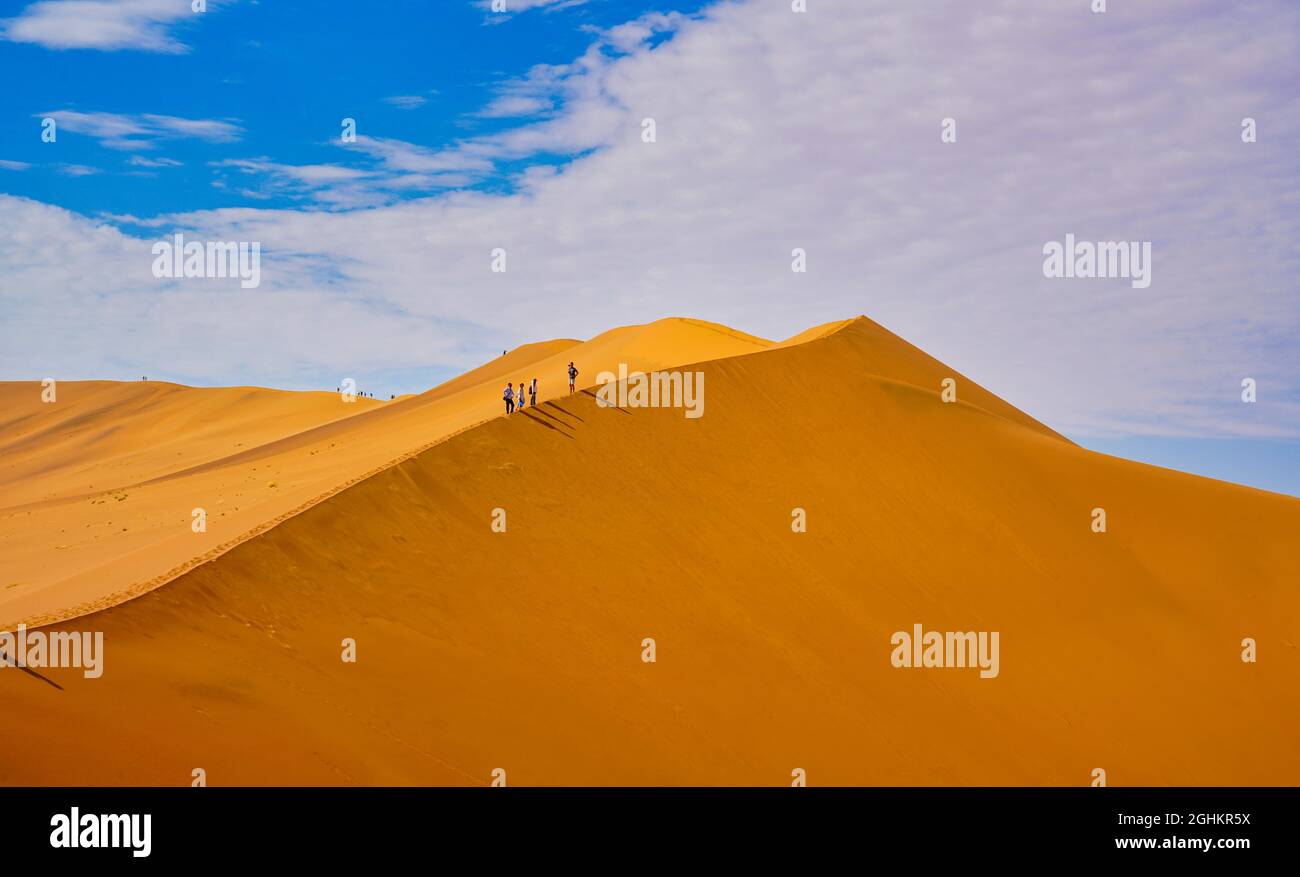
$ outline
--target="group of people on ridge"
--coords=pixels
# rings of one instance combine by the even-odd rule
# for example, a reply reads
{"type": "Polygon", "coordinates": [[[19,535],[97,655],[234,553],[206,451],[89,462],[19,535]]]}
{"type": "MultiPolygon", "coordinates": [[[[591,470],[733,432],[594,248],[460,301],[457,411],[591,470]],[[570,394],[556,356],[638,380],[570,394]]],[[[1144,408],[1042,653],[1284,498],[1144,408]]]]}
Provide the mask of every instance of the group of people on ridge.
{"type": "MultiPolygon", "coordinates": [[[[503,392],[506,414],[513,413],[517,407],[520,411],[529,405],[537,407],[538,378],[534,378],[527,389],[522,379],[516,388],[508,382],[503,392]],[[527,394],[528,402],[524,401],[527,394]]],[[[571,395],[575,389],[575,380],[579,372],[572,361],[568,365],[569,389],[571,395]]]]}

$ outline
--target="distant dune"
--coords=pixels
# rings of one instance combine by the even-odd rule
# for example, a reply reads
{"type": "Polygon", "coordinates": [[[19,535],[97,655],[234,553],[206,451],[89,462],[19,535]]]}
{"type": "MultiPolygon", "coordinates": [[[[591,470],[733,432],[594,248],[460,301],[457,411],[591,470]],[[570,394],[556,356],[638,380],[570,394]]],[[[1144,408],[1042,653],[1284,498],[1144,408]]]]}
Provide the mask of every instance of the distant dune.
{"type": "Polygon", "coordinates": [[[50,629],[104,631],[105,675],[87,680],[76,670],[43,671],[64,690],[0,669],[3,784],[187,784],[198,767],[212,784],[486,784],[503,767],[511,784],[784,784],[802,767],[810,784],[1087,785],[1100,766],[1112,785],[1300,784],[1300,550],[1300,500],[1087,452],[867,319],[859,317],[774,343],[700,321],[672,320],[520,348],[428,393],[351,412],[333,396],[167,388],[180,404],[164,418],[121,385],[73,385],[66,396],[108,394],[77,409],[39,411],[39,384],[5,385],[0,450],[0,620],[62,620],[50,629]],[[590,391],[566,397],[562,370],[572,358],[588,388],[602,369],[687,367],[705,374],[706,415],[693,421],[676,409],[600,409],[590,391]],[[897,669],[890,662],[892,632],[926,630],[1000,632],[1000,675],[984,680],[975,669],[897,669]],[[545,405],[504,418],[500,386],[540,377],[545,405]],[[207,505],[209,533],[190,533],[190,509],[207,505]],[[1240,661],[1243,637],[1259,642],[1258,663],[1240,661]],[[339,660],[345,637],[356,639],[357,663],[339,660]],[[955,379],[957,402],[940,401],[941,381],[955,379]],[[1107,510],[1107,533],[1090,528],[1095,507],[1107,510]],[[806,512],[807,533],[791,532],[792,510],[806,512]],[[492,530],[493,509],[506,510],[506,533],[492,530]],[[644,639],[654,638],[657,661],[642,662],[644,639]],[[252,393],[247,409],[220,395],[252,393]]]}

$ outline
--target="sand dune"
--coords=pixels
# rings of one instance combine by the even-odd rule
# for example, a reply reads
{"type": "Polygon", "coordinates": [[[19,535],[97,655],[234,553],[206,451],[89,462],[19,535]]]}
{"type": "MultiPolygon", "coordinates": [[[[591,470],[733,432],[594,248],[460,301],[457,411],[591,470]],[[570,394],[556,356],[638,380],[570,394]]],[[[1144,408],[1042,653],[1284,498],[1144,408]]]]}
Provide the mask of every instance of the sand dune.
{"type": "Polygon", "coordinates": [[[0,493],[4,507],[122,488],[230,455],[233,449],[255,445],[371,409],[381,403],[360,397],[354,405],[342,406],[336,393],[297,393],[249,387],[202,389],[161,382],[64,381],[57,384],[54,402],[44,403],[40,382],[0,382],[0,493]]]}
{"type": "MultiPolygon", "coordinates": [[[[1086,784],[1097,766],[1116,784],[1294,784],[1300,781],[1298,500],[1084,451],[868,320],[855,320],[779,345],[687,320],[614,331],[584,344],[564,340],[518,350],[463,382],[267,443],[232,462],[196,462],[196,470],[140,489],[160,505],[172,489],[181,527],[205,478],[296,477],[309,490],[441,438],[142,596],[53,629],[105,631],[106,673],[93,681],[72,670],[45,671],[63,690],[2,670],[0,783],[187,784],[198,766],[213,784],[486,784],[499,766],[514,784],[786,784],[798,766],[813,784],[1086,784]],[[644,369],[699,361],[707,386],[707,416],[689,421],[677,409],[598,409],[591,394],[554,398],[567,360],[577,359],[587,382],[619,360],[644,369]],[[890,665],[892,631],[926,629],[1000,631],[1000,675],[987,680],[971,669],[898,669],[890,665]],[[497,384],[538,373],[550,402],[517,416],[496,418],[497,384]],[[332,442],[343,449],[317,472],[305,459],[332,442]],[[957,378],[958,403],[939,401],[939,380],[957,378]],[[1240,641],[1259,641],[1259,663],[1240,661],[1240,641]],[[1108,533],[1091,531],[1091,509],[1107,509],[1108,533]],[[356,638],[358,662],[340,661],[342,638],[356,638]],[[807,533],[791,532],[792,509],[807,511],[807,533]],[[642,662],[643,638],[656,639],[657,662],[642,662]],[[507,532],[490,528],[494,508],[507,511],[507,532]]],[[[52,503],[51,521],[66,521],[71,505],[52,503]]],[[[48,597],[70,594],[65,578],[46,587],[48,597]]]]}
{"type": "Polygon", "coordinates": [[[652,324],[614,329],[586,342],[560,340],[524,346],[425,393],[386,404],[363,398],[347,404],[337,395],[240,388],[205,390],[158,383],[60,383],[59,404],[42,404],[38,382],[0,384],[7,417],[0,438],[5,461],[0,476],[0,629],[53,622],[111,606],[158,586],[337,491],[452,434],[502,413],[501,386],[540,378],[541,399],[567,392],[567,363],[577,361],[582,385],[592,384],[599,371],[623,364],[645,369],[766,349],[770,342],[699,320],[667,319],[652,324]],[[194,532],[191,525],[196,507],[207,513],[206,532],[194,532]]]}

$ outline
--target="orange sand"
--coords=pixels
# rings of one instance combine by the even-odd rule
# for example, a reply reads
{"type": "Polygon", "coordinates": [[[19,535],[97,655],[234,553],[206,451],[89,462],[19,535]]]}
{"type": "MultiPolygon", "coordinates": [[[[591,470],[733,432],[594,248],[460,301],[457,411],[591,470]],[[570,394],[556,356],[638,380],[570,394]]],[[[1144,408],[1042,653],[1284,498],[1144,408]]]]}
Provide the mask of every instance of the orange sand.
{"type": "Polygon", "coordinates": [[[581,383],[593,383],[598,372],[624,363],[647,370],[683,360],[723,357],[765,349],[771,343],[704,321],[675,319],[611,330],[585,343],[566,340],[527,345],[423,394],[388,403],[363,398],[347,404],[335,393],[298,394],[250,388],[198,389],[158,383],[60,382],[57,404],[42,403],[40,382],[0,383],[6,419],[0,429],[0,630],[61,620],[111,606],[152,589],[332,493],[462,429],[503,413],[502,386],[538,377],[541,399],[567,393],[567,362],[577,360],[581,383]],[[206,533],[191,530],[194,508],[207,511],[206,533]]]}
{"type": "MultiPolygon", "coordinates": [[[[486,784],[499,766],[514,784],[787,784],[798,766],[813,784],[1089,784],[1093,767],[1106,768],[1111,785],[1300,783],[1299,500],[1095,454],[1081,449],[869,321],[861,318],[774,344],[702,322],[674,320],[522,348],[436,390],[334,419],[321,400],[285,393],[283,421],[249,412],[240,424],[125,412],[93,440],[34,410],[0,432],[0,540],[2,618],[64,619],[96,605],[121,604],[54,627],[105,631],[105,675],[93,681],[70,669],[43,671],[62,692],[14,670],[1,670],[0,782],[12,784],[187,784],[198,766],[213,784],[486,784]],[[589,393],[565,399],[563,367],[572,358],[589,386],[601,369],[663,367],[702,360],[706,416],[691,421],[675,409],[599,409],[589,393]],[[965,669],[904,670],[890,666],[892,631],[999,630],[1002,673],[994,680],[965,669]],[[547,405],[501,418],[500,385],[540,377],[547,405]],[[189,508],[209,506],[207,538],[189,532],[189,508]],[[169,570],[238,543],[159,588],[169,570]],[[939,402],[939,381],[956,377],[959,402],[939,402]],[[1259,641],[1259,663],[1239,660],[1244,636],[1259,641]],[[1092,533],[1090,511],[1105,506],[1110,532],[1092,533]],[[306,504],[307,508],[241,543],[242,535],[306,504]],[[340,661],[342,638],[357,639],[358,663],[340,661]],[[793,508],[807,510],[808,533],[790,531],[793,508]],[[641,662],[643,637],[656,638],[658,662],[641,662]],[[507,533],[489,527],[496,507],[507,510],[507,533]]],[[[174,390],[221,411],[233,391],[174,390]]],[[[39,398],[39,385],[5,385],[5,398],[39,398]]]]}

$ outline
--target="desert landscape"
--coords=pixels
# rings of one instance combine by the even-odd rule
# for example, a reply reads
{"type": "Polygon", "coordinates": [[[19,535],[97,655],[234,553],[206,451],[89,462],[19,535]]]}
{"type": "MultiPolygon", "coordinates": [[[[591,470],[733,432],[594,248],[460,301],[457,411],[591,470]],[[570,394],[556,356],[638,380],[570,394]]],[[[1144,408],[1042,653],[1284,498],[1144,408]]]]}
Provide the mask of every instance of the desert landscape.
{"type": "Polygon", "coordinates": [[[1099,767],[1112,785],[1293,785],[1300,781],[1299,499],[1088,452],[863,316],[773,342],[700,320],[672,319],[520,347],[430,391],[389,402],[255,388],[194,388],[165,383],[58,382],[56,402],[43,402],[41,382],[0,383],[0,628],[104,632],[104,675],[90,679],[74,668],[2,672],[0,783],[11,785],[187,785],[198,768],[212,785],[488,785],[499,768],[513,785],[784,785],[802,768],[810,785],[1088,785],[1099,767]],[[995,679],[966,668],[919,671],[891,666],[891,633],[915,626],[1001,632],[1001,668],[995,679]],[[619,367],[700,371],[707,387],[707,416],[689,420],[673,408],[601,408],[592,389],[599,373],[619,367]],[[501,384],[539,377],[541,405],[502,416],[501,384]],[[577,362],[579,392],[568,396],[564,368],[577,362]],[[1242,639],[1258,642],[1258,662],[1241,661],[1242,639]],[[344,639],[355,642],[355,663],[340,659],[344,639]],[[957,400],[940,398],[948,378],[957,400]]]}

